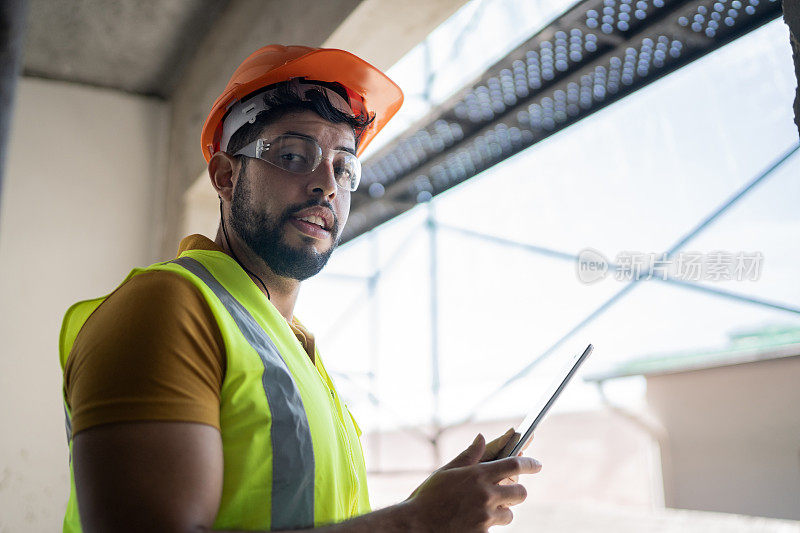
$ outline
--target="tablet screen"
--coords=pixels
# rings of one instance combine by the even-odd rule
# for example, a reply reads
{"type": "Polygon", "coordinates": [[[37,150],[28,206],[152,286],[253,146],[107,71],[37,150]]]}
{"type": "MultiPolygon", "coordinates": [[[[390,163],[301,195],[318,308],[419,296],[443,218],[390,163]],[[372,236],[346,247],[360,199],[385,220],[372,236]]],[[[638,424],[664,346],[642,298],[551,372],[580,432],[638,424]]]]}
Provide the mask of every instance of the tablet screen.
{"type": "Polygon", "coordinates": [[[515,435],[498,456],[497,459],[513,456],[521,451],[532,437],[534,429],[536,428],[572,377],[583,362],[593,350],[593,345],[589,344],[582,354],[573,357],[560,375],[546,391],[534,408],[523,421],[518,428],[515,435]]]}

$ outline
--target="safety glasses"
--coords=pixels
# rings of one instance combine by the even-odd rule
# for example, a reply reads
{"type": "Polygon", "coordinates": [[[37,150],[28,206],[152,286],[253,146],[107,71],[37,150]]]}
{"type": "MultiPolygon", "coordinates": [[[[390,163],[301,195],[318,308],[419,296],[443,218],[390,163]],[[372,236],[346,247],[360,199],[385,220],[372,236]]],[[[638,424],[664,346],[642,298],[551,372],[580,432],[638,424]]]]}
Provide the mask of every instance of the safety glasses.
{"type": "MultiPolygon", "coordinates": [[[[250,143],[234,154],[257,158],[262,160],[282,170],[301,175],[309,174],[315,170],[323,160],[323,151],[320,145],[313,139],[291,134],[284,134],[269,141],[265,139],[258,139],[250,143]]],[[[355,191],[359,184],[361,176],[361,164],[358,158],[352,153],[341,150],[331,150],[328,155],[333,167],[335,181],[340,188],[350,191],[355,191]]]]}

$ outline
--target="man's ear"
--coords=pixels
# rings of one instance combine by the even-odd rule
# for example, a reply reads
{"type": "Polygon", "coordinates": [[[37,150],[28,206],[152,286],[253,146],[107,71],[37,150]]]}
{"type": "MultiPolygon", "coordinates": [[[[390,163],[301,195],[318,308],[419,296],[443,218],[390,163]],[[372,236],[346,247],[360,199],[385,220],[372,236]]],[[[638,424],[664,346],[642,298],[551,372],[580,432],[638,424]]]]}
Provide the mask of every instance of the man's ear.
{"type": "Polygon", "coordinates": [[[223,199],[228,202],[232,201],[233,190],[239,171],[239,163],[237,159],[224,152],[220,151],[213,155],[208,164],[207,170],[213,187],[219,196],[223,199]]]}

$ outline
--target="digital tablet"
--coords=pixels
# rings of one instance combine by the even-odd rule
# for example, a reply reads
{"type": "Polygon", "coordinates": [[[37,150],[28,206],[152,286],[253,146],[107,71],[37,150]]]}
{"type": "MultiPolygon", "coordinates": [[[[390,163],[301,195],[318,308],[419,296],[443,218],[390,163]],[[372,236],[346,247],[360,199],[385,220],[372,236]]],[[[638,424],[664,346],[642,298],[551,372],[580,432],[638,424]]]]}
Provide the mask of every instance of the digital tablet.
{"type": "Polygon", "coordinates": [[[517,455],[532,438],[534,430],[545,416],[558,397],[581,365],[593,350],[593,345],[589,344],[582,354],[574,356],[568,367],[565,368],[565,374],[556,379],[552,385],[542,397],[540,401],[520,425],[512,438],[495,459],[500,459],[517,455]]]}

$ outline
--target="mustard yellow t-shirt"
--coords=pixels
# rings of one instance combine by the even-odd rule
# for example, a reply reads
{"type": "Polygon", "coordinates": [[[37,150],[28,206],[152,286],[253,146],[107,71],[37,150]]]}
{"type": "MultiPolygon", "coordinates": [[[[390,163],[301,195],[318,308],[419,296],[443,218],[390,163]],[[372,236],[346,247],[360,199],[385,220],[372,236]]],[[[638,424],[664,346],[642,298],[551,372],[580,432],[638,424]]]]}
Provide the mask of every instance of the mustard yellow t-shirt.
{"type": "MultiPolygon", "coordinates": [[[[73,434],[94,426],[116,422],[153,420],[198,422],[219,428],[219,403],[226,362],[223,340],[215,319],[199,290],[181,275],[164,271],[151,271],[135,276],[119,287],[93,312],[79,333],[67,360],[64,373],[65,396],[71,411],[73,434]]],[[[191,249],[223,251],[216,243],[201,235],[191,235],[181,242],[179,253],[191,249]]],[[[314,336],[294,319],[290,326],[310,357],[314,360],[314,336]]]]}

